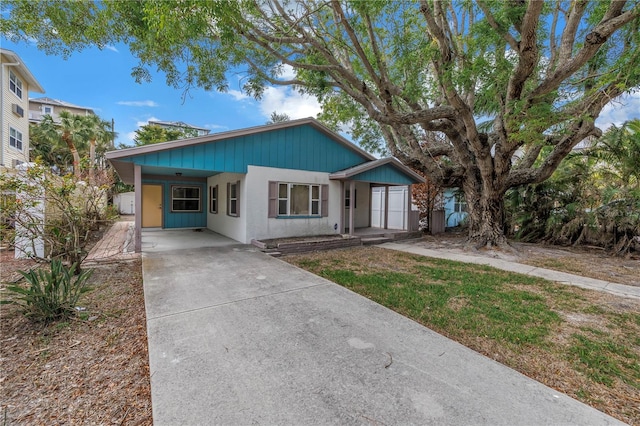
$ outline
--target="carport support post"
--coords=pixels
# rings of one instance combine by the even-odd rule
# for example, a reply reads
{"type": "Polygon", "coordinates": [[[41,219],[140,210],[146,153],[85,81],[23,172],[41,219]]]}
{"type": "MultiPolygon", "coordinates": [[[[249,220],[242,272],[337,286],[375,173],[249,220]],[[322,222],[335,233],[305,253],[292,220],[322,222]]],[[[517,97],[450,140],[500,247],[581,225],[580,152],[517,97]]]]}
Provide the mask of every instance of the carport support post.
{"type": "Polygon", "coordinates": [[[384,229],[388,229],[388,225],[389,205],[389,185],[385,185],[385,200],[384,221],[384,229]]]}
{"type": "Polygon", "coordinates": [[[141,252],[141,231],[142,209],[142,200],[141,165],[134,165],[134,183],[135,205],[136,211],[134,219],[134,244],[135,252],[137,253],[141,252]]]}
{"type": "Polygon", "coordinates": [[[349,235],[354,235],[354,219],[355,191],[355,181],[352,180],[349,182],[350,186],[350,194],[349,223],[349,235]]]}
{"type": "Polygon", "coordinates": [[[412,185],[410,184],[408,185],[407,186],[407,204],[406,219],[406,228],[404,228],[408,231],[414,231],[411,229],[411,225],[410,221],[411,219],[412,203],[412,185]]]}

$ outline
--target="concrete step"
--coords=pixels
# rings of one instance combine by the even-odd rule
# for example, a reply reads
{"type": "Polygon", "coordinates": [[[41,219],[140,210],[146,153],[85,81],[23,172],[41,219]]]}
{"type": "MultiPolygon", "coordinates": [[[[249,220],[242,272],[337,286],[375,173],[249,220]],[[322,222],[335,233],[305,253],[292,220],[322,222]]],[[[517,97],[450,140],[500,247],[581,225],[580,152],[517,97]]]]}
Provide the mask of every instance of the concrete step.
{"type": "Polygon", "coordinates": [[[361,238],[361,241],[363,245],[371,245],[382,244],[387,242],[391,242],[392,240],[391,238],[383,237],[368,237],[366,238],[361,238]]]}

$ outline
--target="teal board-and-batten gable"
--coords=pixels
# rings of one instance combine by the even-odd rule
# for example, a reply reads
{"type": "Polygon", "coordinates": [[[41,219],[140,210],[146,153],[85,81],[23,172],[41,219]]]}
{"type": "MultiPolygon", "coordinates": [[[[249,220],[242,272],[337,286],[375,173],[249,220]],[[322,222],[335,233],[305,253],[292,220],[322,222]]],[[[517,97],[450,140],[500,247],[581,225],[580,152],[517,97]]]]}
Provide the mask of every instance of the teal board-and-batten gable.
{"type": "Polygon", "coordinates": [[[409,185],[415,183],[415,180],[405,174],[389,164],[385,164],[385,165],[354,175],[350,178],[351,180],[368,182],[381,184],[404,185],[409,185]]]}
{"type": "Polygon", "coordinates": [[[310,125],[303,125],[294,127],[282,128],[210,142],[189,145],[132,156],[119,160],[141,165],[143,168],[152,168],[211,171],[213,173],[227,172],[232,173],[246,173],[248,165],[322,172],[331,172],[351,167],[371,160],[356,151],[348,148],[310,125]]]}
{"type": "Polygon", "coordinates": [[[373,184],[401,186],[424,182],[424,178],[402,164],[396,159],[392,157],[388,157],[367,162],[354,167],[336,172],[330,174],[330,179],[358,181],[368,182],[373,184]]]}

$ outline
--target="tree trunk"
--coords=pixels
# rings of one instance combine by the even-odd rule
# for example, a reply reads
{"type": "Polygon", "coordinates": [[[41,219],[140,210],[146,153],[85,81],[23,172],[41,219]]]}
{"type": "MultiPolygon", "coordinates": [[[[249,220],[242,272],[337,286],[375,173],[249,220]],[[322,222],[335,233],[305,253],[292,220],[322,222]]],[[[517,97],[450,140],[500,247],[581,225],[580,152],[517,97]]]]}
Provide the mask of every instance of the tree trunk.
{"type": "Polygon", "coordinates": [[[92,185],[94,183],[95,167],[95,158],[96,144],[96,140],[91,138],[90,143],[90,154],[89,175],[89,181],[92,185]]]}
{"type": "Polygon", "coordinates": [[[474,189],[469,189],[465,187],[465,195],[467,202],[469,229],[467,242],[467,246],[474,249],[487,248],[510,248],[506,237],[504,233],[504,193],[494,190],[486,190],[478,191],[474,189]]]}
{"type": "Polygon", "coordinates": [[[73,168],[74,176],[80,177],[80,160],[79,155],[74,143],[71,139],[71,134],[65,133],[62,138],[67,145],[72,156],[73,160],[73,168]]]}

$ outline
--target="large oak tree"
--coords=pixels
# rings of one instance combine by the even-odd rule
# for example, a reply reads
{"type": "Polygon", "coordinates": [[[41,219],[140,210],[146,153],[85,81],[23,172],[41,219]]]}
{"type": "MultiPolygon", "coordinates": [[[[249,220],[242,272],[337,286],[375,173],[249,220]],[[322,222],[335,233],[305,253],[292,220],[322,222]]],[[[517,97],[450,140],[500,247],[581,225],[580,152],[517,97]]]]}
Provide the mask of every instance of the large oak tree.
{"type": "Polygon", "coordinates": [[[434,0],[406,1],[266,0],[146,2],[73,3],[4,1],[1,33],[13,39],[35,37],[45,50],[66,53],[86,45],[125,41],[141,63],[132,74],[139,79],[148,78],[147,66],[156,66],[166,73],[168,83],[180,87],[196,85],[211,90],[226,90],[230,71],[243,73],[245,90],[259,97],[266,85],[289,85],[318,97],[323,103],[323,118],[336,125],[347,124],[356,136],[369,143],[384,139],[385,148],[406,164],[429,175],[436,185],[462,188],[469,206],[469,242],[478,247],[504,244],[503,223],[503,195],[510,188],[546,180],[575,145],[586,138],[601,135],[594,123],[605,105],[626,92],[637,89],[640,81],[639,37],[640,5],[638,1],[434,0]],[[284,78],[286,66],[295,69],[295,78],[284,78]]]}

